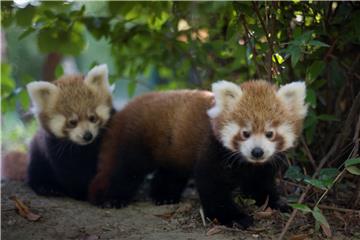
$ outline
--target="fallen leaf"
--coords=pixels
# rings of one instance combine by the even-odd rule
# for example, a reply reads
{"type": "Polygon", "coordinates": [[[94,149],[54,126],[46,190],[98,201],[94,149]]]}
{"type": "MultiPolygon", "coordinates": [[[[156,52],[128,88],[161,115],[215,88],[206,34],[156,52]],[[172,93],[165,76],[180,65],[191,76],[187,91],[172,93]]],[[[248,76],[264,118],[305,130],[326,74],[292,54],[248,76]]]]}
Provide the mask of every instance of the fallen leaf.
{"type": "Polygon", "coordinates": [[[293,235],[288,239],[291,240],[305,240],[310,239],[308,234],[295,234],[297,235],[293,235]]]}
{"type": "Polygon", "coordinates": [[[154,214],[154,216],[159,217],[165,220],[170,220],[173,216],[175,212],[176,211],[171,211],[173,212],[168,212],[161,214],[154,214]]]}
{"type": "Polygon", "coordinates": [[[26,205],[20,200],[15,196],[12,196],[9,198],[15,202],[16,209],[18,210],[19,215],[20,215],[30,221],[36,221],[40,219],[41,217],[42,216],[32,213],[26,205]]]}
{"type": "Polygon", "coordinates": [[[330,227],[329,224],[324,224],[320,223],[320,225],[325,235],[330,238],[332,237],[332,232],[330,227]]]}
{"type": "Polygon", "coordinates": [[[269,196],[268,194],[266,198],[266,199],[263,205],[259,207],[259,211],[263,211],[266,210],[267,206],[268,206],[269,196]]]}
{"type": "Polygon", "coordinates": [[[181,204],[176,210],[176,213],[185,213],[189,212],[192,208],[193,207],[191,203],[183,203],[185,204],[181,204]]]}
{"type": "Polygon", "coordinates": [[[275,212],[276,211],[274,211],[269,207],[264,210],[266,211],[260,211],[255,213],[255,216],[259,218],[268,218],[272,216],[275,212]]]}
{"type": "Polygon", "coordinates": [[[206,236],[211,236],[219,233],[222,232],[222,229],[217,226],[215,226],[213,227],[207,231],[206,236]]]}

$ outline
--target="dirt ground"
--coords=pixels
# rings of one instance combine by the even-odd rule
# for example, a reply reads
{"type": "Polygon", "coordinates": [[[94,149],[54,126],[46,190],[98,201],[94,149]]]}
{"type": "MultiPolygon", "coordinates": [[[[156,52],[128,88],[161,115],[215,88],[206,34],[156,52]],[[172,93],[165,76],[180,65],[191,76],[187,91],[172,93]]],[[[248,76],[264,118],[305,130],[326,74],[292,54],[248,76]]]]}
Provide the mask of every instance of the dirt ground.
{"type": "MultiPolygon", "coordinates": [[[[10,240],[65,239],[93,240],[98,239],[124,239],[128,240],[143,239],[155,240],[168,239],[174,240],[183,239],[187,240],[216,239],[222,240],[239,239],[276,239],[289,215],[278,214],[267,217],[265,213],[250,230],[230,229],[222,227],[215,227],[209,224],[204,228],[199,211],[199,202],[193,194],[189,194],[183,202],[175,205],[155,206],[150,202],[142,200],[122,209],[101,209],[84,202],[73,200],[69,198],[50,198],[37,196],[23,182],[7,181],[1,183],[1,239],[10,240]],[[16,209],[14,200],[9,199],[12,195],[23,202],[32,212],[42,217],[36,221],[30,221],[20,216],[16,209]]],[[[307,235],[313,230],[313,225],[307,223],[306,219],[300,217],[292,229],[301,229],[301,232],[307,231],[305,235],[299,239],[322,239],[321,234],[315,235],[307,235]]],[[[333,239],[357,239],[352,237],[347,237],[337,234],[333,239]]],[[[295,233],[291,233],[290,235],[297,237],[295,233]]]]}

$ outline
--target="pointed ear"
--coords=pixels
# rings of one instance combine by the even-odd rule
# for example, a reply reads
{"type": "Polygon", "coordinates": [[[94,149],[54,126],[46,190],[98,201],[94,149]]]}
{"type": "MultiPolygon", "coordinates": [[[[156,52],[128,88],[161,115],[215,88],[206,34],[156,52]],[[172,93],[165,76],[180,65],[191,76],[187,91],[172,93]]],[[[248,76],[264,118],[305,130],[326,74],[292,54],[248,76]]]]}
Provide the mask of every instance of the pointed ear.
{"type": "Polygon", "coordinates": [[[242,91],[240,87],[236,84],[224,80],[220,81],[219,81],[212,84],[212,91],[214,94],[215,101],[215,105],[210,109],[206,112],[210,118],[214,118],[218,116],[225,108],[228,108],[232,106],[242,95],[242,91]]]}
{"type": "Polygon", "coordinates": [[[306,90],[306,86],[304,82],[293,82],[280,87],[280,88],[277,92],[278,97],[289,110],[290,111],[302,118],[306,117],[307,109],[307,104],[305,104],[306,90]]]}
{"type": "Polygon", "coordinates": [[[110,86],[108,80],[108,68],[106,64],[101,64],[103,65],[98,65],[94,67],[90,70],[86,76],[84,81],[86,85],[96,90],[103,90],[108,92],[111,93],[110,86]]]}
{"type": "Polygon", "coordinates": [[[56,101],[58,95],[59,89],[58,87],[51,83],[43,81],[37,81],[39,82],[34,82],[27,84],[27,90],[29,94],[34,107],[34,113],[38,114],[48,108],[53,106],[53,105],[56,101]]]}

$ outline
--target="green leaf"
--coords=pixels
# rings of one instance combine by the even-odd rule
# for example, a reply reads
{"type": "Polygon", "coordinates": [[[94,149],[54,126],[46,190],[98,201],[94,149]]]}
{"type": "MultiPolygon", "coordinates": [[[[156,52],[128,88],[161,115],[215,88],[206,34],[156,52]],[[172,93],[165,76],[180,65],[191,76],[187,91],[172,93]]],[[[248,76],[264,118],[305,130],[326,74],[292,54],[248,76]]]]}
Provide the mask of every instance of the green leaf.
{"type": "Polygon", "coordinates": [[[318,207],[314,207],[313,211],[312,212],[312,213],[314,217],[318,222],[322,224],[326,224],[329,225],[325,217],[322,213],[320,209],[318,207]]]}
{"type": "Polygon", "coordinates": [[[35,32],[35,28],[31,27],[30,27],[22,33],[19,37],[18,39],[21,40],[30,34],[34,32],[35,32]]]}
{"type": "Polygon", "coordinates": [[[298,182],[302,180],[304,177],[304,176],[301,172],[299,167],[297,166],[290,166],[287,170],[285,174],[285,178],[286,178],[290,179],[294,181],[298,181],[298,182]]]}
{"type": "Polygon", "coordinates": [[[312,214],[316,221],[319,222],[322,229],[326,236],[331,237],[332,233],[331,232],[330,226],[326,218],[322,213],[320,209],[318,207],[314,207],[312,214]]]}
{"type": "Polygon", "coordinates": [[[21,90],[18,95],[19,96],[17,96],[20,101],[21,104],[24,109],[29,109],[30,103],[29,95],[28,94],[25,88],[21,88],[21,90]]]}
{"type": "Polygon", "coordinates": [[[55,73],[55,79],[57,79],[61,77],[64,73],[64,72],[63,68],[61,64],[59,64],[56,66],[55,73]]]}
{"type": "Polygon", "coordinates": [[[319,178],[322,179],[331,179],[333,180],[338,175],[339,171],[337,168],[324,168],[320,170],[319,174],[319,178]]]}
{"type": "Polygon", "coordinates": [[[301,56],[301,51],[300,47],[293,47],[291,51],[290,50],[291,59],[292,67],[295,67],[299,60],[301,56]]]}
{"type": "Polygon", "coordinates": [[[305,177],[304,182],[309,184],[317,188],[324,190],[328,189],[327,188],[328,181],[324,181],[317,179],[306,178],[305,177]]]}
{"type": "Polygon", "coordinates": [[[289,205],[295,209],[297,209],[304,213],[312,212],[312,211],[306,204],[302,204],[296,203],[295,204],[291,204],[289,205]]]}
{"type": "Polygon", "coordinates": [[[132,80],[128,83],[128,90],[127,88],[128,92],[128,97],[132,97],[134,94],[136,89],[137,83],[136,81],[132,80]]]}
{"type": "Polygon", "coordinates": [[[319,120],[326,121],[338,121],[340,120],[333,115],[325,114],[320,114],[322,115],[318,115],[317,117],[319,120]]]}
{"type": "Polygon", "coordinates": [[[309,45],[310,45],[318,47],[329,47],[329,45],[320,41],[316,40],[311,40],[309,41],[309,45]]]}
{"type": "Polygon", "coordinates": [[[338,175],[339,171],[335,168],[323,168],[319,173],[319,178],[317,179],[313,179],[306,176],[304,179],[304,182],[313,186],[320,189],[325,190],[331,188],[331,187],[336,176],[338,175]]]}
{"type": "Polygon", "coordinates": [[[360,166],[356,166],[359,165],[360,165],[360,158],[352,158],[345,161],[345,168],[351,173],[355,175],[360,175],[360,168],[359,168],[360,166]]]}
{"type": "Polygon", "coordinates": [[[310,104],[309,105],[313,108],[316,108],[317,102],[316,96],[316,92],[313,89],[309,88],[308,90],[307,88],[306,97],[306,102],[310,104]]]}
{"type": "Polygon", "coordinates": [[[80,25],[76,25],[65,31],[61,28],[44,28],[39,31],[38,36],[38,46],[40,51],[48,53],[51,52],[57,52],[65,54],[73,55],[77,55],[81,53],[85,49],[86,45],[86,40],[83,34],[82,28],[80,25]]]}
{"type": "Polygon", "coordinates": [[[5,63],[1,63],[1,99],[3,99],[9,96],[15,89],[15,81],[12,79],[11,74],[12,70],[10,65],[5,63]]]}
{"type": "Polygon", "coordinates": [[[36,8],[30,5],[26,6],[28,7],[18,9],[15,16],[17,24],[22,27],[28,27],[32,25],[32,21],[36,13],[36,8]]]}
{"type": "Polygon", "coordinates": [[[324,71],[326,64],[325,66],[325,62],[321,61],[315,61],[307,70],[306,79],[308,84],[310,84],[324,71]]]}

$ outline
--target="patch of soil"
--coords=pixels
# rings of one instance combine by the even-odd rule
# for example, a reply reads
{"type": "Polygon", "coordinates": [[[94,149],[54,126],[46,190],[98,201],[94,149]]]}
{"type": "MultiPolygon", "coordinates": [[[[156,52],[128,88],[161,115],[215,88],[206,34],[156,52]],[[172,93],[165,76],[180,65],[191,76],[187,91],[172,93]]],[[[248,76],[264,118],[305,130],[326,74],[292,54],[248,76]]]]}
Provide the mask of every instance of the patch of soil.
{"type": "MultiPolygon", "coordinates": [[[[179,204],[159,206],[155,206],[149,201],[142,200],[122,209],[103,209],[93,206],[86,202],[77,201],[69,198],[41,197],[32,192],[24,182],[6,181],[1,184],[2,195],[1,200],[1,234],[3,240],[66,239],[92,240],[99,239],[120,239],[124,240],[147,239],[195,240],[208,239],[228,240],[233,239],[276,239],[288,217],[277,212],[269,213],[255,214],[256,222],[255,226],[246,231],[234,228],[231,229],[210,224],[204,227],[201,219],[199,201],[193,197],[188,197],[179,204]],[[25,204],[30,211],[42,217],[36,221],[29,221],[18,214],[14,201],[9,198],[14,196],[25,204]]],[[[316,238],[321,239],[321,235],[315,235],[311,232],[314,226],[304,217],[300,217],[293,225],[292,231],[288,236],[296,236],[296,232],[301,234],[305,233],[304,237],[313,237],[300,239],[311,239],[316,238]]],[[[335,239],[349,239],[340,235],[335,239]]]]}

